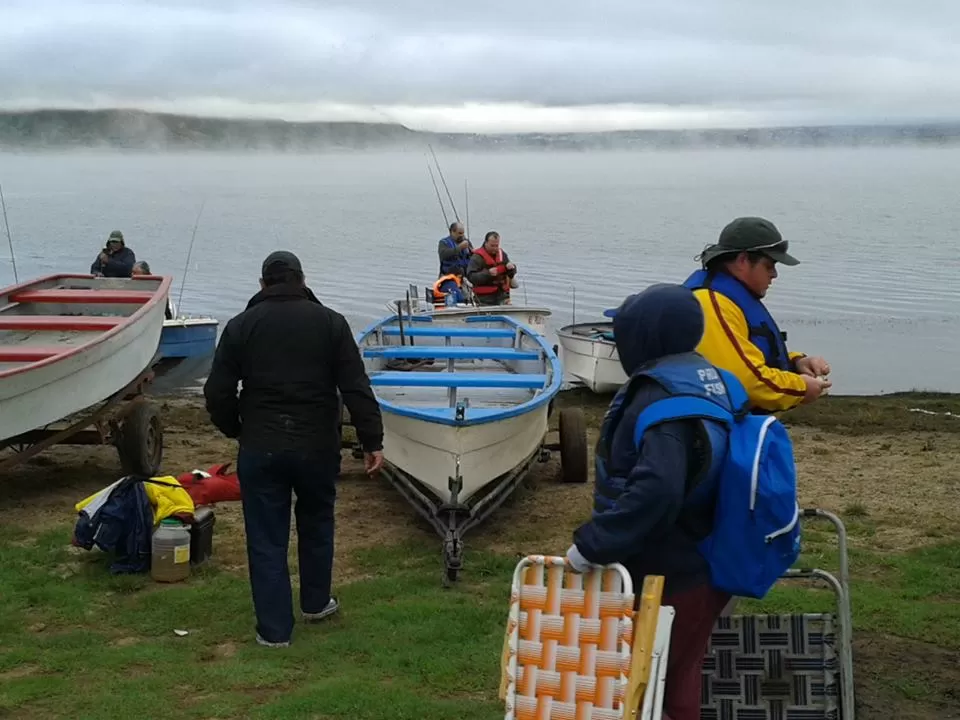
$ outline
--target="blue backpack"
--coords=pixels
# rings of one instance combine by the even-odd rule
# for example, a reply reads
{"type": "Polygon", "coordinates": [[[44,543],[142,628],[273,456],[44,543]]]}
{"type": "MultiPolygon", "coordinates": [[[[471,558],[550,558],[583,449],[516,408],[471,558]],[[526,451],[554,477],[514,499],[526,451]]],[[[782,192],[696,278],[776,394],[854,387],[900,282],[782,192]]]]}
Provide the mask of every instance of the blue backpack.
{"type": "MultiPolygon", "coordinates": [[[[712,533],[699,544],[698,549],[709,565],[712,585],[732,595],[760,599],[796,561],[800,552],[800,510],[797,500],[797,479],[792,442],[784,426],[772,415],[758,415],[743,411],[735,414],[705,397],[678,395],[656,401],[640,412],[633,437],[638,447],[646,430],[653,425],[677,419],[698,418],[715,421],[726,426],[729,432],[728,448],[716,479],[716,506],[712,533]]],[[[735,407],[745,407],[746,395],[738,380],[726,371],[719,370],[735,407]]]]}

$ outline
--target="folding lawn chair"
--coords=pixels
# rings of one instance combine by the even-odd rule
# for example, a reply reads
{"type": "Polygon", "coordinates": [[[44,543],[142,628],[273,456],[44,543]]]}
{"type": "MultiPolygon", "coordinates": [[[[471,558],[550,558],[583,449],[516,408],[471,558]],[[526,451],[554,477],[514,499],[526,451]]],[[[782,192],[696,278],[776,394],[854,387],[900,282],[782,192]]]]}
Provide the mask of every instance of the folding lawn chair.
{"type": "Polygon", "coordinates": [[[503,651],[500,697],[506,704],[505,720],[612,720],[616,719],[657,720],[661,718],[668,649],[674,609],[661,606],[663,577],[645,577],[638,611],[634,611],[635,598],[631,576],[619,563],[597,568],[581,575],[572,571],[562,557],[531,555],[520,561],[515,569],[503,651]]]}
{"type": "Polygon", "coordinates": [[[812,613],[735,615],[720,618],[714,629],[703,667],[701,720],[853,720],[855,712],[852,653],[852,626],[846,532],[843,523],[836,515],[817,509],[807,509],[800,514],[803,519],[823,518],[832,522],[838,534],[839,558],[839,577],[820,569],[790,569],[784,579],[816,579],[828,585],[836,595],[836,613],[812,613]]]}

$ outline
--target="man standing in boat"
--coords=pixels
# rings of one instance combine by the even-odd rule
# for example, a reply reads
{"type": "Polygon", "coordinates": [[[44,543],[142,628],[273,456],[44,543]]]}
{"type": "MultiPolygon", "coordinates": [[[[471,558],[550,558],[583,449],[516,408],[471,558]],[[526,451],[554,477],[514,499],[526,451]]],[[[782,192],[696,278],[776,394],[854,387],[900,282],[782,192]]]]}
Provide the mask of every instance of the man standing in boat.
{"type": "Polygon", "coordinates": [[[745,387],[755,412],[768,413],[784,411],[817,400],[832,384],[827,380],[831,368],[823,358],[787,351],[786,337],[762,302],[772,282],[778,275],[776,264],[795,266],[800,262],[787,252],[789,245],[772,222],[760,217],[741,217],[730,222],[721,232],[717,243],[707,246],[698,257],[703,268],[691,274],[683,284],[693,291],[704,312],[705,331],[696,351],[713,364],[734,374],[745,387]]]}
{"type": "Polygon", "coordinates": [[[482,246],[473,252],[467,270],[467,278],[471,284],[477,303],[481,305],[503,305],[510,304],[510,289],[514,286],[517,269],[500,245],[500,235],[495,231],[490,231],[485,236],[482,246]]]}
{"type": "Polygon", "coordinates": [[[466,238],[463,224],[454,221],[449,227],[449,235],[438,242],[438,253],[440,265],[438,277],[449,275],[463,276],[466,272],[473,248],[470,240],[466,238]]]}
{"type": "Polygon", "coordinates": [[[365,470],[372,475],[381,468],[383,431],[380,409],[349,326],[342,315],[322,305],[306,285],[300,261],[292,253],[281,251],[270,254],[262,264],[261,289],[249,302],[246,309],[227,323],[220,339],[204,389],[207,409],[214,425],[227,437],[240,439],[237,468],[241,488],[250,577],[257,622],[257,643],[270,647],[286,647],[290,642],[294,624],[291,586],[287,559],[290,531],[291,491],[295,491],[300,581],[300,606],[305,622],[321,621],[339,611],[338,601],[331,594],[333,556],[335,483],[340,467],[340,393],[364,452],[365,470]]]}
{"type": "Polygon", "coordinates": [[[110,233],[105,247],[91,265],[90,273],[96,276],[119,278],[127,278],[132,276],[134,265],[136,261],[135,253],[125,245],[122,231],[116,230],[110,233]]]}

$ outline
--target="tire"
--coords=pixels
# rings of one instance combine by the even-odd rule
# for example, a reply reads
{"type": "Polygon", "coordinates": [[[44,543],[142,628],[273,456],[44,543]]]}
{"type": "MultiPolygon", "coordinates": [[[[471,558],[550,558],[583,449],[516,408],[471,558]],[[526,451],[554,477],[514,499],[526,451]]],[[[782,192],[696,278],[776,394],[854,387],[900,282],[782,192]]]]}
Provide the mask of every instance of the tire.
{"type": "Polygon", "coordinates": [[[157,476],[161,466],[163,453],[163,429],[158,410],[153,404],[145,401],[136,401],[123,419],[117,444],[118,453],[124,473],[128,475],[157,476]]]}
{"type": "Polygon", "coordinates": [[[561,462],[561,478],[564,483],[586,483],[588,479],[588,457],[585,416],[580,408],[565,408],[560,411],[559,420],[559,439],[561,462]]]}

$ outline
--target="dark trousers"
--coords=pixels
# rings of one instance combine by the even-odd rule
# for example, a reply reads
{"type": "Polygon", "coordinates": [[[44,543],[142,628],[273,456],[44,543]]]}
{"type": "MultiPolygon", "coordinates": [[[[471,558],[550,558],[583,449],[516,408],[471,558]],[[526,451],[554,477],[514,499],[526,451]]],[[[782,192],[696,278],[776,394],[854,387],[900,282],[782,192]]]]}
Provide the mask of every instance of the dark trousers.
{"type": "Polygon", "coordinates": [[[676,613],[672,627],[666,674],[663,720],[700,720],[702,664],[714,626],[731,596],[717,590],[707,583],[698,586],[664,597],[660,604],[674,607],[676,613]]]}
{"type": "Polygon", "coordinates": [[[250,579],[258,633],[269,642],[285,642],[290,640],[294,624],[288,556],[292,491],[296,493],[295,514],[297,524],[301,611],[308,613],[321,612],[330,601],[334,546],[334,507],[336,492],[335,482],[339,469],[339,457],[319,457],[308,453],[290,452],[269,453],[240,447],[237,468],[241,489],[250,579]]]}

